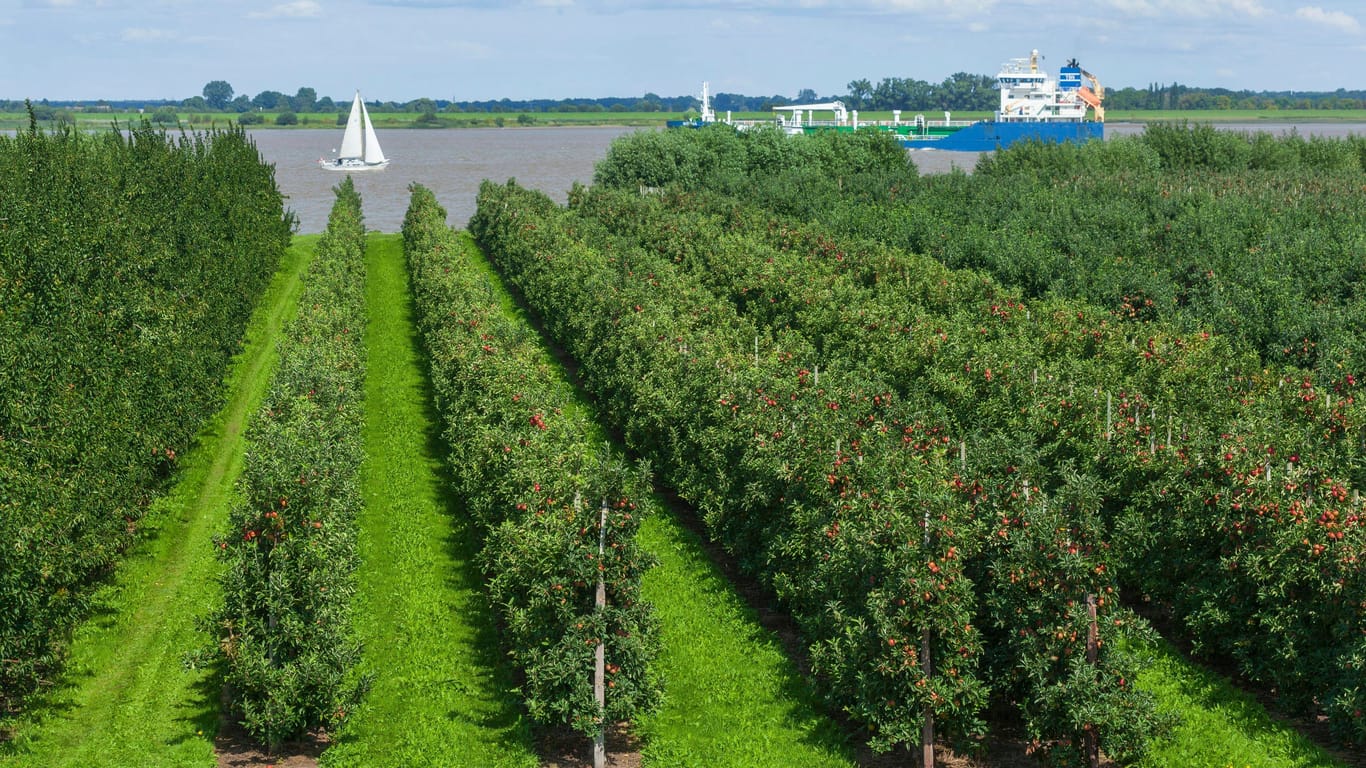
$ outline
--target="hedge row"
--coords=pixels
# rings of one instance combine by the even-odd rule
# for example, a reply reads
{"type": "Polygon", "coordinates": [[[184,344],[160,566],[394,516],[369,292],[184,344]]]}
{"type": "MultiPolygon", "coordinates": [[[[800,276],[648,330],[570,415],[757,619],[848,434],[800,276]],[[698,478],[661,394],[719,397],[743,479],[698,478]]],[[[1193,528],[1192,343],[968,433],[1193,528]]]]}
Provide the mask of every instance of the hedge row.
{"type": "Polygon", "coordinates": [[[636,546],[635,535],[650,506],[648,475],[590,437],[598,431],[575,402],[572,387],[553,368],[529,325],[508,317],[486,276],[475,269],[470,251],[475,246],[446,227],[446,214],[430,191],[415,184],[403,227],[404,243],[436,397],[457,490],[484,541],[480,556],[513,662],[524,676],[523,695],[533,720],[547,724],[567,724],[588,736],[602,733],[605,722],[632,719],[656,703],[660,690],[646,669],[657,652],[657,624],[650,605],[640,600],[640,578],[651,559],[636,546]],[[594,651],[598,642],[605,642],[606,680],[605,710],[598,707],[593,694],[594,651]],[[605,582],[606,607],[594,605],[599,578],[605,582]]]}
{"type": "MultiPolygon", "coordinates": [[[[879,228],[896,224],[859,216],[869,240],[769,213],[726,196],[702,192],[647,199],[594,192],[608,206],[598,221],[690,269],[758,322],[802,328],[821,347],[823,359],[864,359],[899,383],[898,392],[928,394],[942,418],[995,466],[975,479],[990,488],[990,477],[1014,466],[1049,492],[1080,471],[1097,502],[1127,586],[1158,599],[1205,653],[1234,660],[1244,675],[1275,689],[1293,709],[1327,714],[1338,734],[1351,743],[1366,741],[1366,586],[1360,563],[1366,548],[1366,509],[1353,489],[1362,487],[1366,423],[1353,368],[1330,367],[1316,376],[1288,367],[1276,370],[1204,333],[1182,334],[1163,322],[1134,323],[1071,299],[1028,302],[976,274],[957,272],[880,243],[879,228]]],[[[1095,149],[1056,148],[1063,161],[1076,153],[1112,153],[1123,148],[1095,145],[1095,149]]],[[[1030,147],[1031,165],[1046,166],[1054,150],[1030,147]]],[[[939,238],[952,243],[958,232],[941,226],[939,238]]],[[[583,208],[592,209],[595,195],[577,194],[583,208]]]]}
{"type": "Polygon", "coordinates": [[[293,218],[285,212],[272,170],[241,130],[171,137],[144,126],[129,133],[27,132],[0,138],[0,524],[7,536],[0,553],[0,719],[58,674],[70,628],[86,613],[91,585],[114,567],[119,555],[136,535],[138,522],[207,418],[220,406],[220,383],[250,315],[288,243],[293,218]]]}
{"type": "Polygon", "coordinates": [[[227,568],[222,578],[224,603],[208,623],[225,666],[224,678],[230,706],[248,733],[271,747],[315,727],[336,724],[354,704],[366,686],[349,678],[361,650],[352,628],[350,613],[356,563],[356,519],[362,503],[358,475],[363,456],[365,358],[365,303],[364,236],[360,199],[349,177],[336,189],[337,199],[305,277],[297,315],[282,329],[278,363],[262,406],[249,427],[245,463],[239,487],[242,500],[230,513],[227,533],[214,541],[227,568]]]}
{"type": "MultiPolygon", "coordinates": [[[[949,437],[953,476],[944,479],[971,508],[979,541],[972,542],[967,568],[981,600],[974,622],[984,628],[994,696],[1020,706],[1030,736],[1044,743],[1081,742],[1087,722],[1099,730],[1112,751],[1135,752],[1154,727],[1151,708],[1121,680],[1134,679],[1137,661],[1109,651],[1114,621],[1131,621],[1117,606],[1117,564],[1102,515],[1099,477],[1091,464],[1058,464],[1057,430],[1043,418],[1019,419],[1020,412],[1038,414],[1063,375],[1074,379],[1069,386],[1093,387],[1094,381],[1072,371],[1066,348],[1055,347],[1053,359],[1044,358],[1034,341],[1047,335],[1047,312],[1031,324],[1010,295],[974,275],[950,272],[928,259],[832,238],[815,227],[800,227],[725,196],[714,196],[705,207],[694,196],[642,195],[597,188],[571,193],[571,208],[590,224],[577,229],[587,239],[596,228],[613,234],[598,245],[616,251],[645,247],[728,303],[765,333],[798,328],[817,352],[807,366],[817,370],[855,370],[880,379],[941,436],[949,437]],[[1097,665],[1085,665],[1088,617],[1086,595],[1096,597],[1099,619],[1111,625],[1100,631],[1097,665]],[[1033,382],[1021,382],[1015,372],[1033,369],[1033,382]]],[[[1101,428],[1071,438],[1100,440],[1101,428]]]]}
{"type": "MultiPolygon", "coordinates": [[[[969,740],[980,735],[988,684],[983,676],[982,631],[976,623],[982,589],[969,577],[967,564],[983,549],[982,523],[954,487],[947,437],[919,404],[896,395],[883,379],[836,364],[815,366],[817,352],[798,332],[758,329],[664,258],[626,247],[591,248],[580,239],[593,223],[561,213],[544,195],[486,184],[470,228],[507,277],[518,286],[558,339],[579,359],[586,386],[631,447],[651,458],[674,488],[700,509],[711,533],[783,600],[802,630],[818,681],[832,704],[868,727],[872,745],[885,749],[919,743],[924,715],[933,714],[940,738],[969,740]]],[[[1071,628],[1075,618],[1063,604],[1030,619],[1051,634],[1071,628]]],[[[1118,678],[1096,672],[1093,684],[1118,688],[1118,678]]],[[[1077,582],[1075,600],[1095,584],[1077,582]]],[[[1127,713],[1140,724],[1142,708],[1127,713]]]]}

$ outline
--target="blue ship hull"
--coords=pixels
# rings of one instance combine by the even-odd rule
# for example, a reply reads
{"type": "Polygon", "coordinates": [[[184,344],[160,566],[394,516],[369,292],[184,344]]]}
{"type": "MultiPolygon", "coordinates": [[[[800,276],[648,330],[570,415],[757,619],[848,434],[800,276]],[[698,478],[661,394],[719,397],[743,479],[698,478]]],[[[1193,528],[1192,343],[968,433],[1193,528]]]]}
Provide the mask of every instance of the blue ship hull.
{"type": "Polygon", "coordinates": [[[933,139],[920,139],[903,136],[902,145],[912,149],[929,149],[970,152],[993,151],[1006,148],[1016,142],[1034,140],[1045,142],[1080,142],[1104,138],[1104,124],[1099,122],[1007,122],[981,121],[941,138],[933,139]]]}

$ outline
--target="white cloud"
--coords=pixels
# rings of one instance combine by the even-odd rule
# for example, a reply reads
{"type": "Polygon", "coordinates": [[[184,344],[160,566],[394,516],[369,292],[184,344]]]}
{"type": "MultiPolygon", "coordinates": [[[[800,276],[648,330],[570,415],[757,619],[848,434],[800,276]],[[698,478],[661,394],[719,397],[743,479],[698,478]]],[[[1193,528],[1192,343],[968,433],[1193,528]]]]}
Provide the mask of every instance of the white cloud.
{"type": "Polygon", "coordinates": [[[247,18],[256,19],[293,18],[308,18],[321,16],[322,8],[316,0],[293,0],[290,2],[279,4],[263,11],[254,11],[247,14],[247,18]]]}
{"type": "Polygon", "coordinates": [[[1167,15],[1191,18],[1207,18],[1226,15],[1250,17],[1261,17],[1270,13],[1260,0],[1206,0],[1202,2],[1191,2],[1187,0],[1105,0],[1103,4],[1125,15],[1151,17],[1167,15]]]}
{"type": "MultiPolygon", "coordinates": [[[[873,0],[865,4],[873,9],[896,13],[906,12],[917,13],[929,12],[934,13],[942,13],[956,17],[973,16],[988,13],[997,5],[997,0],[873,0]]],[[[849,3],[853,8],[866,3],[849,3]]]]}
{"type": "Polygon", "coordinates": [[[1229,9],[1238,14],[1255,17],[1259,17],[1267,15],[1268,11],[1259,0],[1226,0],[1219,4],[1226,5],[1229,9]]]}
{"type": "Polygon", "coordinates": [[[1107,5],[1115,10],[1128,15],[1135,16],[1157,16],[1158,10],[1147,0],[1108,0],[1107,5]]]}
{"type": "Polygon", "coordinates": [[[1357,19],[1343,11],[1331,11],[1315,6],[1305,6],[1297,9],[1294,14],[1299,18],[1314,23],[1334,28],[1349,33],[1356,33],[1360,31],[1361,26],[1357,19]]]}
{"type": "Polygon", "coordinates": [[[109,0],[23,0],[22,7],[29,8],[56,8],[61,9],[89,7],[94,8],[102,8],[110,6],[109,0]]]}
{"type": "Polygon", "coordinates": [[[177,34],[168,30],[149,28],[125,28],[120,35],[120,39],[125,42],[139,43],[174,40],[178,38],[177,34]]]}

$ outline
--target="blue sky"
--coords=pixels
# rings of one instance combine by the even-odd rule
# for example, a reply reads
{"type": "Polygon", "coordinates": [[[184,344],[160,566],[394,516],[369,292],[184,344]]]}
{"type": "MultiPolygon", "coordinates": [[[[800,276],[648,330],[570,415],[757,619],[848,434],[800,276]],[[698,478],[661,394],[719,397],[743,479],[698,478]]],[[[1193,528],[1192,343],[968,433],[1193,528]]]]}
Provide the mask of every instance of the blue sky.
{"type": "Polygon", "coordinates": [[[791,96],[805,87],[824,95],[845,93],[850,80],[894,76],[937,81],[956,71],[993,75],[1001,62],[1039,48],[1050,72],[1074,56],[1109,87],[1144,86],[1151,82],[1275,90],[1366,89],[1366,6],[1356,0],[743,0],[529,0],[506,2],[483,0],[0,0],[0,99],[183,98],[199,94],[208,80],[226,79],[240,95],[275,89],[292,95],[302,85],[338,99],[360,87],[367,99],[404,101],[423,96],[459,100],[697,94],[704,79],[714,92],[791,96]]]}

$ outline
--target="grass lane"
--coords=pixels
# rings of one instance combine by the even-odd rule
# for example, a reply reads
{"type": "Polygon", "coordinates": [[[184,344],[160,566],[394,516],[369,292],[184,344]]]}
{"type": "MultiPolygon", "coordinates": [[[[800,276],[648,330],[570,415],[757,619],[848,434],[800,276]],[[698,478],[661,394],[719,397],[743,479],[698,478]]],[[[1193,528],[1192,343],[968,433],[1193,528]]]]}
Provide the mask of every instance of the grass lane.
{"type": "Polygon", "coordinates": [[[360,475],[366,504],[359,521],[360,564],[354,615],[358,632],[365,645],[361,673],[373,675],[373,687],[359,711],[353,714],[320,762],[325,766],[536,766],[528,727],[505,670],[479,570],[474,562],[475,538],[450,495],[438,425],[416,331],[400,236],[371,234],[367,243],[368,361],[365,440],[367,456],[360,475]]]}
{"type": "Polygon", "coordinates": [[[658,565],[645,574],[641,594],[654,604],[661,624],[662,650],[656,666],[666,686],[661,709],[642,720],[638,729],[645,742],[644,764],[653,768],[697,766],[747,768],[803,766],[851,766],[855,764],[842,731],[823,715],[808,684],[797,671],[777,638],[761,626],[758,618],[706,555],[695,533],[685,528],[671,511],[661,505],[660,511],[643,522],[638,538],[642,547],[660,559],[658,565]]]}
{"type": "Polygon", "coordinates": [[[1134,685],[1155,695],[1160,709],[1176,712],[1182,718],[1171,739],[1154,743],[1152,751],[1141,764],[1143,768],[1163,768],[1177,765],[1192,768],[1338,768],[1344,765],[1287,724],[1273,719],[1254,697],[1236,688],[1224,677],[1184,659],[1165,640],[1139,649],[1140,656],[1150,656],[1150,662],[1138,674],[1134,685]]]}
{"type": "Polygon", "coordinates": [[[93,615],[74,632],[69,662],[58,684],[19,726],[16,740],[0,750],[0,766],[41,766],[45,768],[91,768],[214,766],[213,740],[219,726],[219,683],[211,670],[184,671],[181,657],[207,641],[196,621],[216,601],[218,569],[211,538],[220,531],[234,492],[233,485],[241,469],[245,421],[258,408],[274,365],[276,340],[282,323],[292,314],[300,288],[299,277],[311,258],[317,236],[295,237],[248,327],[243,350],[233,361],[225,385],[228,400],[184,457],[180,475],[170,492],[156,501],[143,523],[143,535],[119,567],[115,577],[95,593],[93,615]]]}

